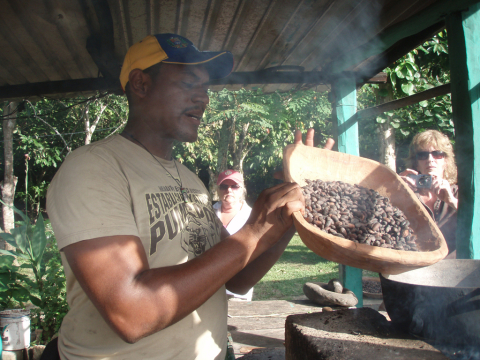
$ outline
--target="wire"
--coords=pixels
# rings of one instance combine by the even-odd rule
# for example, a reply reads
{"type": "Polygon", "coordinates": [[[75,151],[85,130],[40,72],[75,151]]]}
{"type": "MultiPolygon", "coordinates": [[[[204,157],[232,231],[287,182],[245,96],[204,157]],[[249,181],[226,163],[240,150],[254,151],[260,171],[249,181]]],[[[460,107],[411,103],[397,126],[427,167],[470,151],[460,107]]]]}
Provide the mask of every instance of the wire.
{"type": "MultiPolygon", "coordinates": [[[[60,110],[54,111],[56,112],[52,111],[51,112],[42,114],[41,116],[47,116],[49,115],[61,113],[67,111],[72,108],[87,102],[94,100],[100,99],[114,93],[107,92],[97,96],[97,95],[80,101],[75,104],[73,104],[64,108],[60,110]]],[[[0,119],[3,119],[12,115],[16,113],[18,109],[21,104],[19,104],[13,112],[9,114],[4,115],[0,115],[0,119]]],[[[18,116],[14,119],[18,120],[21,119],[26,119],[35,118],[35,116],[18,116]]],[[[52,101],[58,101],[63,99],[49,99],[45,97],[44,98],[44,99],[52,101]]]]}
{"type": "MultiPolygon", "coordinates": [[[[22,103],[19,103],[15,109],[9,114],[4,115],[0,116],[0,118],[7,118],[15,114],[18,110],[22,103]]],[[[10,105],[5,106],[7,107],[10,105]]]]}
{"type": "MultiPolygon", "coordinates": [[[[56,134],[40,136],[35,137],[35,139],[58,136],[63,135],[68,135],[83,134],[87,132],[85,131],[79,131],[81,132],[66,133],[56,134]]],[[[95,132],[106,131],[106,130],[117,129],[117,127],[112,127],[108,128],[96,129],[95,132]]],[[[23,138],[15,138],[11,140],[20,140],[23,138]]],[[[4,141],[5,140],[1,140],[0,143],[3,143],[4,141]]]]}

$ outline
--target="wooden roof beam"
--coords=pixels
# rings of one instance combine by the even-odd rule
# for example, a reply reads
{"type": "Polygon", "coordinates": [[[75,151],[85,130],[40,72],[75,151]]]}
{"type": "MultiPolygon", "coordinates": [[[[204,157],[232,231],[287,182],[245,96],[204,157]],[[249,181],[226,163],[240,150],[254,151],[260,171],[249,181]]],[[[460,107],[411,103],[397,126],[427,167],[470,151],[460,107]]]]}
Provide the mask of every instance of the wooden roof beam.
{"type": "MultiPolygon", "coordinates": [[[[97,91],[110,91],[117,94],[123,94],[120,84],[118,79],[104,78],[96,78],[46,82],[17,85],[12,85],[0,86],[0,100],[34,97],[38,97],[55,94],[60,94],[97,91]]],[[[226,78],[211,81],[210,85],[259,84],[329,84],[332,80],[325,76],[323,72],[317,71],[308,72],[294,71],[277,71],[261,70],[263,71],[245,72],[235,72],[226,78]]],[[[379,73],[367,81],[370,83],[385,83],[388,76],[384,73],[379,73]]],[[[360,75],[354,74],[356,79],[360,75]]]]}
{"type": "Polygon", "coordinates": [[[355,67],[354,71],[359,74],[361,74],[361,79],[359,80],[360,86],[364,84],[364,81],[368,81],[373,76],[392,64],[397,60],[424,43],[426,41],[432,38],[445,28],[445,22],[443,21],[431,26],[419,33],[403,39],[398,42],[392,47],[383,53],[368,59],[359,65],[355,67]]]}
{"type": "Polygon", "coordinates": [[[114,42],[114,31],[113,20],[109,6],[106,0],[98,0],[90,2],[86,0],[81,0],[81,3],[85,18],[91,34],[87,39],[86,48],[99,70],[105,78],[116,79],[120,76],[121,66],[115,55],[114,42]]]}
{"type": "Polygon", "coordinates": [[[361,110],[356,113],[360,120],[369,117],[374,117],[379,115],[387,111],[390,111],[407,106],[419,103],[419,102],[433,98],[439,96],[445,95],[451,92],[449,83],[444,85],[438,86],[410,96],[396,100],[381,104],[377,106],[361,110]]]}
{"type": "Polygon", "coordinates": [[[111,91],[118,94],[123,93],[118,79],[113,80],[105,78],[90,78],[88,79],[82,79],[59,81],[54,81],[17,85],[0,86],[0,100],[6,100],[19,99],[31,97],[42,97],[47,95],[73,93],[81,92],[102,91],[111,91]]]}
{"type": "Polygon", "coordinates": [[[377,116],[387,111],[391,111],[400,108],[411,105],[439,96],[445,95],[451,92],[451,88],[450,84],[444,84],[404,98],[392,101],[373,107],[357,111],[357,113],[347,121],[340,126],[338,131],[340,132],[344,131],[354,125],[359,121],[368,118],[377,116]]]}
{"type": "MultiPolygon", "coordinates": [[[[274,70],[277,68],[268,68],[264,70],[249,72],[235,72],[226,78],[213,80],[210,83],[210,85],[223,85],[246,84],[330,84],[334,78],[328,76],[324,71],[283,71],[274,70]]],[[[387,80],[387,75],[384,73],[380,73],[365,81],[368,83],[385,83],[387,80]]],[[[361,75],[353,72],[354,79],[360,79],[361,75]]],[[[284,68],[290,68],[288,65],[284,68]]]]}

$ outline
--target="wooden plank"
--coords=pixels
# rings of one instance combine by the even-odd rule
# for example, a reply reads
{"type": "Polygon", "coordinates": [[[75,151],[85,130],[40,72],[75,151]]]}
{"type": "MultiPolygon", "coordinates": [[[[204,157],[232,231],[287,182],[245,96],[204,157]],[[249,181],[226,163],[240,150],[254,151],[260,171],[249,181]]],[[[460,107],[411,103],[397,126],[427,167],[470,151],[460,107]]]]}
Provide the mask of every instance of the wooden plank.
{"type": "MultiPolygon", "coordinates": [[[[445,28],[445,22],[441,21],[416,34],[401,40],[384,52],[368,59],[356,66],[352,71],[363,74],[364,79],[368,79],[373,75],[384,69],[387,65],[391,64],[433,37],[445,28]]],[[[359,82],[362,82],[361,78],[359,82]]]]}
{"type": "MultiPolygon", "coordinates": [[[[48,95],[58,93],[67,93],[99,90],[100,91],[110,90],[119,93],[123,93],[117,78],[89,78],[82,79],[59,81],[33,83],[29,83],[18,85],[10,85],[0,86],[0,99],[10,99],[22,97],[26,97],[48,95]]],[[[238,89],[243,87],[239,85],[250,84],[296,84],[300,83],[317,84],[329,84],[329,80],[325,78],[321,72],[278,72],[260,71],[258,72],[240,72],[232,73],[228,78],[212,81],[210,85],[214,86],[219,85],[230,85],[229,89],[234,89],[233,86],[238,85],[238,89]]],[[[382,82],[384,78],[383,74],[377,77],[372,79],[372,83],[382,82]]],[[[0,65],[8,66],[0,60],[0,65]]],[[[15,71],[15,67],[10,66],[11,71],[15,71]]],[[[356,74],[353,74],[354,79],[356,74]]]]}
{"type": "MultiPolygon", "coordinates": [[[[235,72],[226,78],[212,80],[209,85],[219,85],[223,84],[227,85],[240,84],[328,84],[335,81],[335,79],[328,78],[325,73],[321,71],[301,71],[301,66],[297,71],[293,71],[294,67],[279,67],[278,69],[272,68],[258,71],[246,72],[235,72]]],[[[366,81],[366,83],[375,83],[386,82],[386,74],[382,73],[366,81]]],[[[350,73],[356,82],[362,77],[362,74],[350,73]]]]}
{"type": "MultiPolygon", "coordinates": [[[[74,16],[77,12],[77,9],[69,9],[59,11],[58,9],[62,9],[61,3],[57,0],[54,0],[45,2],[46,8],[54,23],[63,42],[62,46],[67,50],[70,57],[69,60],[72,66],[69,72],[72,78],[76,78],[93,77],[99,74],[96,66],[91,66],[90,62],[93,63],[93,61],[87,62],[84,55],[86,55],[85,44],[80,43],[79,30],[87,28],[83,18],[74,16]]],[[[81,12],[81,9],[79,5],[78,11],[81,12]]]]}
{"type": "Polygon", "coordinates": [[[92,3],[91,8],[86,0],[81,0],[80,3],[84,12],[87,25],[91,34],[87,39],[86,48],[93,60],[104,77],[108,77],[114,79],[118,78],[120,74],[122,63],[115,57],[114,40],[114,34],[113,19],[107,2],[98,0],[92,3]]]}
{"type": "Polygon", "coordinates": [[[231,36],[230,32],[234,26],[232,27],[236,21],[235,16],[240,0],[211,0],[215,3],[212,5],[213,9],[207,23],[205,40],[201,45],[200,50],[219,51],[225,50],[223,46],[231,36]]]}
{"type": "MultiPolygon", "coordinates": [[[[332,85],[335,97],[335,106],[337,121],[339,128],[346,122],[355,115],[357,107],[356,94],[356,82],[354,77],[350,76],[345,76],[340,78],[332,85]]],[[[343,286],[354,292],[359,301],[356,307],[363,307],[362,270],[348,266],[343,265],[339,265],[339,270],[340,276],[343,286]]],[[[337,141],[338,147],[338,151],[349,154],[359,156],[359,147],[358,128],[357,123],[339,132],[337,141]]]]}
{"type": "MultiPolygon", "coordinates": [[[[304,66],[308,69],[313,69],[318,70],[328,61],[338,53],[342,57],[349,56],[350,50],[358,46],[359,41],[365,41],[372,38],[384,28],[380,26],[381,20],[386,19],[380,13],[384,10],[380,4],[375,1],[356,1],[351,4],[347,2],[340,5],[344,7],[351,6],[349,12],[340,18],[334,18],[334,26],[331,27],[330,32],[326,38],[319,42],[314,41],[310,47],[308,55],[298,61],[300,65],[304,66]]],[[[404,10],[408,8],[407,1],[398,2],[398,6],[404,10]]],[[[392,19],[391,15],[388,19],[392,19]]]]}
{"type": "Polygon", "coordinates": [[[25,28],[22,21],[22,18],[17,16],[17,15],[9,4],[5,3],[2,7],[2,15],[0,19],[0,36],[5,39],[8,45],[11,50],[4,53],[3,56],[9,60],[9,62],[14,63],[17,70],[24,76],[32,81],[39,82],[51,80],[48,76],[38,64],[37,58],[39,49],[30,37],[25,28]],[[13,61],[17,58],[21,61],[13,61]]]}
{"type": "Polygon", "coordinates": [[[457,258],[474,259],[480,259],[480,60],[480,46],[477,41],[480,36],[480,4],[472,5],[467,12],[453,14],[447,18],[447,24],[450,59],[453,114],[456,137],[456,155],[458,171],[459,203],[457,233],[457,258]]]}
{"type": "Polygon", "coordinates": [[[209,0],[206,11],[206,15],[204,19],[201,32],[199,36],[200,39],[197,46],[201,50],[210,49],[210,46],[217,21],[220,15],[222,5],[221,1],[209,0]]]}
{"type": "Polygon", "coordinates": [[[300,23],[307,24],[308,26],[298,39],[286,50],[288,50],[280,59],[282,65],[298,65],[306,59],[313,51],[317,52],[323,48],[323,43],[330,40],[336,33],[336,29],[346,20],[359,3],[359,1],[353,0],[338,1],[334,0],[324,1],[318,2],[324,6],[313,9],[311,14],[305,14],[300,23]]]}
{"type": "Polygon", "coordinates": [[[356,115],[359,120],[362,119],[379,115],[387,111],[391,111],[399,108],[415,104],[425,100],[450,93],[450,84],[445,84],[407,97],[400,99],[392,101],[373,107],[365,109],[358,111],[356,115]]]}
{"type": "Polygon", "coordinates": [[[377,55],[389,48],[397,42],[406,37],[414,35],[444,19],[447,15],[464,9],[479,2],[479,0],[458,0],[454,1],[448,0],[440,0],[407,20],[392,26],[369,42],[349,52],[348,56],[334,60],[321,69],[327,72],[334,74],[340,73],[354,66],[364,59],[377,55]]]}

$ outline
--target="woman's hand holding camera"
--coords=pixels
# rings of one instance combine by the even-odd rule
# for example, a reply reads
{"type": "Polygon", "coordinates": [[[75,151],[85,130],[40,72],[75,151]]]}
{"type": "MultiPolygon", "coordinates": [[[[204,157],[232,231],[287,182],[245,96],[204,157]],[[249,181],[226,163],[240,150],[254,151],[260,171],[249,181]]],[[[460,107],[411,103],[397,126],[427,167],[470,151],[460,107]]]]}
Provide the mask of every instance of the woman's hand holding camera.
{"type": "MultiPolygon", "coordinates": [[[[453,194],[452,189],[448,181],[444,179],[432,175],[432,183],[430,189],[426,190],[436,195],[439,199],[455,209],[458,209],[458,201],[453,194]]],[[[407,169],[398,175],[409,185],[409,187],[414,191],[420,190],[417,188],[415,179],[408,176],[409,175],[419,175],[419,173],[412,169],[407,169]]]]}
{"type": "Polygon", "coordinates": [[[407,175],[416,175],[420,174],[416,171],[412,169],[406,169],[406,170],[400,173],[399,175],[407,184],[413,191],[417,191],[417,188],[415,179],[412,178],[407,175]]]}
{"type": "Polygon", "coordinates": [[[444,179],[433,176],[432,179],[432,185],[430,190],[437,195],[438,198],[443,201],[447,204],[455,209],[458,209],[458,201],[453,194],[452,189],[448,181],[444,179]]]}

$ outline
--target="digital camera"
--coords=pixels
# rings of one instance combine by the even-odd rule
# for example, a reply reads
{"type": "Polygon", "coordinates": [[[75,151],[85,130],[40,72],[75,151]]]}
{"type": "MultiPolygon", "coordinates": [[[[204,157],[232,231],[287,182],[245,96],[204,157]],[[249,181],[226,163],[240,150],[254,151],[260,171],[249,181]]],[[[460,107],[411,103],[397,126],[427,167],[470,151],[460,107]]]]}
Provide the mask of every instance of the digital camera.
{"type": "Polygon", "coordinates": [[[432,176],[430,175],[426,175],[420,174],[416,175],[412,174],[410,174],[407,176],[415,180],[416,186],[419,189],[430,189],[432,184],[432,176]]]}

